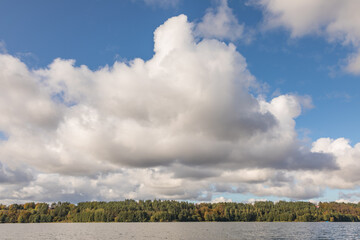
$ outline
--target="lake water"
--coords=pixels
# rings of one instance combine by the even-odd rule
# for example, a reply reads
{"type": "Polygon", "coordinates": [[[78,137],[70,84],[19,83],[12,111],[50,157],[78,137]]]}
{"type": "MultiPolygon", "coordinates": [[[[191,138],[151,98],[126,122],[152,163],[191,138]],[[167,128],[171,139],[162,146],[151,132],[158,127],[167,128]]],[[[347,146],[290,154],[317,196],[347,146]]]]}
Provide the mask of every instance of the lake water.
{"type": "Polygon", "coordinates": [[[191,239],[215,240],[224,239],[360,239],[360,223],[332,223],[328,222],[320,223],[253,223],[235,222],[231,223],[217,222],[212,223],[206,222],[201,223],[49,223],[27,224],[0,224],[0,239],[27,239],[31,240],[54,239],[62,240],[83,239],[99,239],[103,240],[108,239],[134,239],[139,240],[166,239],[170,240],[191,239]]]}

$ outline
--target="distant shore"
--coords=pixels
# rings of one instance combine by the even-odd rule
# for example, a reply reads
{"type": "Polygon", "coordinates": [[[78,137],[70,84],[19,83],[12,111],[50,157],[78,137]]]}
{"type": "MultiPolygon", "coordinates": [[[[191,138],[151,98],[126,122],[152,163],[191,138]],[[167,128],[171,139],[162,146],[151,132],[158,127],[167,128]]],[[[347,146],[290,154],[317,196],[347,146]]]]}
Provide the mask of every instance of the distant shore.
{"type": "Polygon", "coordinates": [[[23,204],[13,204],[8,206],[0,204],[0,223],[29,223],[52,222],[165,222],[328,222],[360,222],[360,204],[328,202],[322,202],[315,204],[308,202],[289,202],[281,201],[276,203],[268,201],[264,202],[246,203],[194,203],[163,200],[124,200],[126,201],[106,202],[81,202],[75,205],[68,202],[60,202],[51,204],[30,202],[23,204]]]}

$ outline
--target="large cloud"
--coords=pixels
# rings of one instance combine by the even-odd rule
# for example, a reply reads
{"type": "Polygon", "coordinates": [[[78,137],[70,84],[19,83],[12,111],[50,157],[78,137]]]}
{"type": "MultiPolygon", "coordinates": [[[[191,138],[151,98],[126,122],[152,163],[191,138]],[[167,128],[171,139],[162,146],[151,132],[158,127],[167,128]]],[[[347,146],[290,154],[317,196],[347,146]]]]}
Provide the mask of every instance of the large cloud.
{"type": "Polygon", "coordinates": [[[360,2],[356,0],[292,0],[252,0],[251,2],[262,5],[264,12],[266,26],[271,28],[276,27],[284,27],[291,32],[292,37],[300,37],[309,34],[319,34],[324,36],[330,41],[338,41],[344,44],[353,46],[356,50],[354,54],[348,57],[348,62],[345,68],[349,73],[360,74],[360,56],[359,52],[360,44],[360,16],[358,13],[360,9],[360,2]]]}
{"type": "Polygon", "coordinates": [[[251,193],[261,196],[273,195],[301,199],[319,196],[327,183],[317,184],[317,173],[335,174],[347,182],[344,166],[334,152],[320,150],[316,147],[311,150],[301,144],[297,139],[294,119],[301,114],[302,97],[290,95],[282,95],[269,101],[250,94],[250,90],[257,86],[255,78],[247,70],[245,59],[236,49],[234,45],[206,38],[197,43],[194,39],[194,24],[188,22],[186,16],[180,15],[165,22],[154,33],[154,57],[149,60],[135,59],[129,63],[119,62],[93,71],[85,66],[76,66],[73,60],[56,59],[47,68],[31,70],[17,58],[6,54],[0,55],[0,131],[5,132],[9,139],[0,141],[0,161],[6,169],[0,167],[0,177],[6,182],[22,182],[8,187],[0,186],[0,197],[9,201],[30,200],[43,201],[67,200],[71,201],[96,200],[110,200],[128,198],[153,198],[211,200],[214,193],[251,193]],[[18,169],[26,169],[25,173],[17,180],[18,169]],[[27,185],[20,179],[28,179],[27,185]]]}

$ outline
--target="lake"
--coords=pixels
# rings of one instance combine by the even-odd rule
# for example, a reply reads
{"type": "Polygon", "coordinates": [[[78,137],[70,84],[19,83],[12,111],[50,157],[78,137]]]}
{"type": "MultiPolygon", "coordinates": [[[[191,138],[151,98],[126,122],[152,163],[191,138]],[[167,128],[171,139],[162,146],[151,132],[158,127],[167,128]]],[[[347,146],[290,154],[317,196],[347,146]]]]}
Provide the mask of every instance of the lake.
{"type": "Polygon", "coordinates": [[[172,240],[191,239],[215,240],[222,239],[360,239],[360,223],[332,223],[328,222],[310,223],[275,222],[276,223],[242,222],[203,222],[201,223],[49,223],[27,224],[0,224],[0,239],[26,239],[31,240],[54,239],[63,240],[82,239],[86,240],[93,239],[135,239],[139,240],[164,239],[172,240]]]}

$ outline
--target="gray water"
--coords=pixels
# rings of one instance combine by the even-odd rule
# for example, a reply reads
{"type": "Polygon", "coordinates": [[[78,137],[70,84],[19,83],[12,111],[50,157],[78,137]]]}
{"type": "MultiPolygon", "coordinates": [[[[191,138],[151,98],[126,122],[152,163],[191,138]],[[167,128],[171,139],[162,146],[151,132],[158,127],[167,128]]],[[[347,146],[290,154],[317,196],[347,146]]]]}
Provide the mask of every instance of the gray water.
{"type": "Polygon", "coordinates": [[[360,239],[360,223],[285,223],[245,223],[241,222],[231,223],[213,223],[206,222],[202,223],[49,223],[27,224],[0,224],[0,239],[26,239],[33,240],[54,239],[63,240],[82,239],[86,240],[97,239],[101,240],[110,239],[124,239],[149,240],[166,239],[170,240],[191,239],[216,240],[223,239],[360,239]]]}

